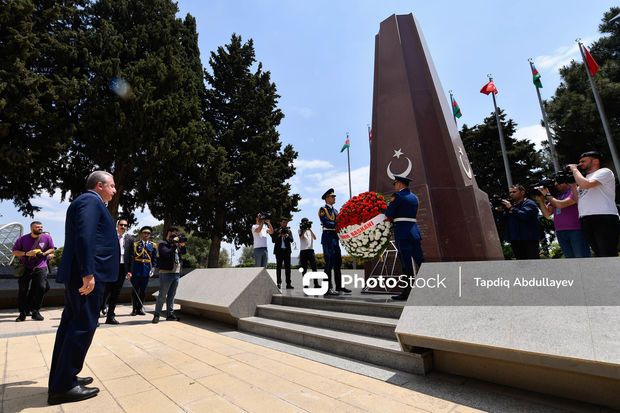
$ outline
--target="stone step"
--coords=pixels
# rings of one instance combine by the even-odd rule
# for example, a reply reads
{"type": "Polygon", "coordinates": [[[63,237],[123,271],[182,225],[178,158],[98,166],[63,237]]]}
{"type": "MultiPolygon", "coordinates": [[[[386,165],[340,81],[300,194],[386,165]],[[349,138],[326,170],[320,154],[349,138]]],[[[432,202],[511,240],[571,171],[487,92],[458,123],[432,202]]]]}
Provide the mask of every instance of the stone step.
{"type": "Polygon", "coordinates": [[[418,374],[424,374],[429,371],[432,358],[431,352],[425,349],[412,349],[412,352],[403,352],[396,341],[347,332],[315,327],[302,324],[258,317],[246,317],[238,320],[238,330],[283,341],[339,355],[373,364],[418,374]]]}
{"type": "Polygon", "coordinates": [[[397,319],[356,314],[330,311],[307,308],[268,304],[257,306],[257,316],[265,318],[324,328],[332,330],[336,330],[384,338],[390,340],[396,341],[395,329],[398,322],[397,319]]]}
{"type": "Polygon", "coordinates": [[[344,313],[357,314],[396,319],[399,319],[404,307],[404,303],[371,302],[367,301],[351,299],[350,297],[344,296],[330,298],[316,297],[310,297],[290,296],[277,294],[273,296],[271,303],[284,306],[299,307],[344,313]]]}

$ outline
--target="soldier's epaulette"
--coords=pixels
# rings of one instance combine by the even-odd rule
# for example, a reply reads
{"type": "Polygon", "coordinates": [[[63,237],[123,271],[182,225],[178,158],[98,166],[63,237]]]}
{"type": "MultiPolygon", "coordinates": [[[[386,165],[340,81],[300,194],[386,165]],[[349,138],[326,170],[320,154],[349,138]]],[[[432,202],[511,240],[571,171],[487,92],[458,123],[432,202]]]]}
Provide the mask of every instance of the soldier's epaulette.
{"type": "Polygon", "coordinates": [[[321,207],[319,210],[319,218],[320,218],[324,217],[327,213],[327,212],[325,207],[321,207]]]}

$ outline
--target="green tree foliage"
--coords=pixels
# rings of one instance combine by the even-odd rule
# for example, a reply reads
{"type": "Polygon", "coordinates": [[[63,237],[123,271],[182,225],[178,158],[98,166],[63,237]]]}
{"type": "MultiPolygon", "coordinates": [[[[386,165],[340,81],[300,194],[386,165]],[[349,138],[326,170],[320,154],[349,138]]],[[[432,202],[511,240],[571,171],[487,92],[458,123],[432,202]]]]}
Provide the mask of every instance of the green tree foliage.
{"type": "Polygon", "coordinates": [[[87,50],[79,46],[84,27],[84,12],[85,0],[55,2],[39,0],[8,0],[1,3],[0,12],[0,103],[0,199],[11,199],[21,212],[31,215],[39,209],[29,199],[45,191],[52,193],[57,184],[54,179],[57,166],[62,162],[63,149],[77,131],[80,104],[83,99],[82,92],[87,84],[87,72],[83,64],[87,59],[87,50]]]}
{"type": "MultiPolygon", "coordinates": [[[[597,150],[607,155],[608,165],[613,168],[609,149],[582,59],[579,59],[560,69],[561,83],[554,95],[546,104],[549,122],[555,134],[560,163],[576,163],[579,154],[588,150],[597,150]]],[[[620,147],[620,20],[609,23],[609,20],[620,13],[620,7],[612,7],[603,17],[599,30],[604,35],[588,48],[600,67],[594,79],[603,103],[616,147],[620,147]]]]}
{"type": "Polygon", "coordinates": [[[272,211],[275,218],[295,212],[300,196],[290,193],[290,184],[285,182],[294,175],[293,161],[298,155],[289,144],[282,148],[277,129],[284,115],[277,106],[279,96],[268,72],[263,70],[261,62],[257,64],[252,40],[243,43],[240,36],[233,35],[229,44],[218,48],[209,58],[210,71],[204,71],[208,88],[205,95],[204,119],[212,125],[214,132],[213,146],[221,153],[225,154],[225,160],[205,175],[204,187],[210,187],[217,196],[199,195],[198,210],[193,211],[196,226],[202,232],[210,235],[211,247],[209,258],[209,268],[217,265],[221,242],[226,241],[248,245],[252,242],[251,230],[257,211],[272,211]]]}
{"type": "MultiPolygon", "coordinates": [[[[489,117],[485,118],[482,124],[471,127],[463,125],[460,135],[469,158],[478,186],[490,196],[495,195],[507,196],[507,181],[504,167],[495,115],[493,112],[489,117]]],[[[513,183],[527,186],[536,182],[544,175],[549,175],[550,164],[542,164],[542,154],[534,148],[534,144],[528,140],[518,140],[513,137],[516,130],[517,124],[511,119],[506,120],[506,114],[500,109],[500,121],[502,125],[513,183]]]]}

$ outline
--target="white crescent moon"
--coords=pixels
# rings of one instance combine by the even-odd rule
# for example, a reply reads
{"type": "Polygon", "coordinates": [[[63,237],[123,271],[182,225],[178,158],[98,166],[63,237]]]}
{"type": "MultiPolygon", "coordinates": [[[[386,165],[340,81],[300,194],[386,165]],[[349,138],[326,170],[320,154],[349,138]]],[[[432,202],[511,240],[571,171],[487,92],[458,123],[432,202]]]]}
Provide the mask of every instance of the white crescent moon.
{"type": "MultiPolygon", "coordinates": [[[[407,169],[403,172],[396,175],[406,176],[404,177],[408,176],[412,169],[412,164],[411,160],[407,157],[408,165],[407,169]]],[[[387,167],[387,174],[390,179],[393,180],[395,179],[395,175],[391,170],[391,160],[387,167]]]]}

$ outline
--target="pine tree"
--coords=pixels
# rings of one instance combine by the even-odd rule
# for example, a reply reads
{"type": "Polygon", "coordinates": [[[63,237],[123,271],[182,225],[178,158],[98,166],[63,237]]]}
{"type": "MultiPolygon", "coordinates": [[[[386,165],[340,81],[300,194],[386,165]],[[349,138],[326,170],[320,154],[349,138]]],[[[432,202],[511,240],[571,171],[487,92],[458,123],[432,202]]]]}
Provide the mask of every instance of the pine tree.
{"type": "Polygon", "coordinates": [[[226,160],[206,173],[204,186],[210,186],[217,196],[208,200],[204,195],[197,204],[201,208],[195,211],[196,225],[211,237],[211,248],[209,256],[209,267],[217,267],[221,241],[234,241],[236,245],[252,243],[251,228],[259,211],[272,211],[275,218],[294,212],[300,198],[298,194],[290,194],[290,185],[286,181],[294,175],[293,160],[298,156],[290,144],[282,148],[277,129],[284,115],[277,106],[279,96],[268,71],[263,71],[262,64],[256,62],[253,40],[243,43],[241,37],[233,34],[230,43],[212,52],[209,62],[211,71],[204,71],[208,87],[205,96],[205,108],[204,117],[214,129],[213,144],[220,154],[225,154],[226,160]]]}

